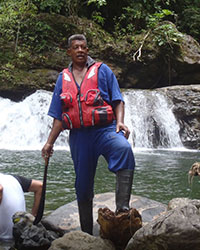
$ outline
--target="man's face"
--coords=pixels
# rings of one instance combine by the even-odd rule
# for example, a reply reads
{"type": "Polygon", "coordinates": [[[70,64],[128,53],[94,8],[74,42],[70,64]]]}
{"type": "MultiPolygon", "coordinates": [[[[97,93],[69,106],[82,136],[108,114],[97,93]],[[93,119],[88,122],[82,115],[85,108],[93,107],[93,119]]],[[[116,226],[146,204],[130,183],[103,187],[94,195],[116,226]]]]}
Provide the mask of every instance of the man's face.
{"type": "Polygon", "coordinates": [[[71,46],[67,51],[67,54],[71,57],[73,62],[78,64],[82,63],[86,63],[87,59],[88,52],[88,48],[85,41],[83,40],[73,40],[71,46]]]}

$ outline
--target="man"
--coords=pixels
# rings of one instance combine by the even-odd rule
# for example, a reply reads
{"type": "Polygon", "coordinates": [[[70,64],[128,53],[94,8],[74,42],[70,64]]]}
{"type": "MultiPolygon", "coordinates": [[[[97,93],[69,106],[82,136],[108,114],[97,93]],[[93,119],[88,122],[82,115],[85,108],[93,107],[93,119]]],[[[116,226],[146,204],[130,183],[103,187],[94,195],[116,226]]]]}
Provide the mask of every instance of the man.
{"type": "Polygon", "coordinates": [[[32,215],[36,216],[40,201],[42,190],[42,181],[32,180],[21,176],[13,175],[8,175],[0,173],[0,240],[9,240],[13,238],[12,232],[13,226],[12,216],[19,211],[26,211],[24,192],[34,192],[34,201],[32,209],[32,215]]]}
{"type": "Polygon", "coordinates": [[[42,150],[42,154],[43,158],[51,156],[53,149],[53,144],[63,129],[70,129],[69,144],[76,175],[75,185],[79,211],[80,223],[82,231],[92,234],[93,228],[93,219],[92,204],[94,193],[94,180],[98,157],[102,154],[107,161],[109,170],[116,174],[116,213],[128,210],[135,164],[133,153],[130,145],[127,140],[130,132],[124,123],[124,102],[118,84],[116,77],[108,66],[102,63],[96,63],[88,54],[87,42],[84,35],[77,34],[72,36],[68,40],[68,47],[67,54],[71,57],[72,61],[67,69],[64,69],[62,73],[58,77],[49,111],[48,114],[54,118],[52,128],[46,143],[42,150]]]}

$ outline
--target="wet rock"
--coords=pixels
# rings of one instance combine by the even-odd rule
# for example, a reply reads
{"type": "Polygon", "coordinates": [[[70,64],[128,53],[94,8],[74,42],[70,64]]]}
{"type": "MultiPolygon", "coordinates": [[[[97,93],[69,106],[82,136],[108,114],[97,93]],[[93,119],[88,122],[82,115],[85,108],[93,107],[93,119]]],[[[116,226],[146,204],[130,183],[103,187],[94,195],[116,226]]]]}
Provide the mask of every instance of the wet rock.
{"type": "Polygon", "coordinates": [[[96,250],[115,250],[115,248],[113,244],[108,240],[103,239],[99,237],[92,236],[88,234],[81,231],[74,231],[76,232],[71,232],[66,234],[61,238],[54,240],[49,250],[96,250]]]}
{"type": "Polygon", "coordinates": [[[192,200],[188,198],[175,198],[171,200],[170,201],[168,204],[168,208],[166,209],[170,210],[178,208],[180,208],[184,207],[188,205],[193,205],[197,208],[199,209],[200,207],[200,200],[196,199],[192,199],[192,200]]]}
{"type": "Polygon", "coordinates": [[[182,205],[177,207],[177,201],[176,200],[176,205],[170,205],[170,207],[175,207],[177,208],[171,210],[167,212],[163,215],[151,222],[137,231],[129,242],[125,250],[146,250],[150,249],[157,250],[175,250],[179,249],[184,250],[199,250],[200,240],[200,224],[199,201],[196,207],[195,203],[189,203],[184,199],[182,199],[182,205]]]}
{"type": "MultiPolygon", "coordinates": [[[[80,230],[78,210],[77,201],[72,202],[67,204],[60,207],[54,211],[48,216],[44,219],[52,224],[65,230],[71,231],[75,231],[80,230]]],[[[167,210],[167,206],[161,203],[141,196],[131,195],[130,203],[130,207],[137,209],[142,218],[143,225],[145,225],[149,222],[153,220],[162,214],[167,210]]],[[[94,224],[93,235],[99,236],[99,232],[100,228],[97,222],[98,216],[98,210],[101,208],[108,207],[110,210],[115,211],[115,194],[111,192],[107,192],[109,193],[96,194],[93,201],[93,210],[94,224]]]]}
{"type": "Polygon", "coordinates": [[[158,90],[162,92],[168,97],[171,102],[173,112],[179,124],[180,128],[179,134],[183,144],[186,148],[195,149],[200,149],[200,85],[187,85],[189,86],[181,85],[183,86],[179,86],[165,87],[158,90]]]}
{"type": "Polygon", "coordinates": [[[51,223],[47,223],[47,227],[45,227],[45,223],[40,222],[36,225],[33,224],[35,217],[28,213],[24,212],[18,212],[13,215],[14,228],[13,226],[13,234],[15,243],[14,246],[16,249],[23,250],[44,250],[49,248],[51,244],[51,242],[58,238],[62,236],[65,232],[62,233],[60,229],[56,230],[56,227],[54,226],[51,227],[51,223]]]}

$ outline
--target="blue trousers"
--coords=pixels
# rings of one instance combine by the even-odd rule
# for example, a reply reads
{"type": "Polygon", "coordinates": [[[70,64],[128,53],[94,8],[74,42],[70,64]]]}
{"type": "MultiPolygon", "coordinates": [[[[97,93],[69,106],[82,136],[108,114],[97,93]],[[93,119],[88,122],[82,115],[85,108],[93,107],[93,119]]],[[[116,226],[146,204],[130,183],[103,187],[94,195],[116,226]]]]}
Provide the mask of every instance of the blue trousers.
{"type": "Polygon", "coordinates": [[[135,166],[135,161],[131,146],[127,140],[124,136],[123,132],[116,133],[116,126],[115,122],[111,124],[104,127],[98,127],[75,129],[70,131],[69,141],[72,159],[73,159],[76,176],[75,186],[77,198],[78,201],[82,202],[87,201],[93,199],[94,193],[94,180],[98,159],[100,155],[103,155],[108,163],[108,169],[115,173],[120,170],[125,169],[129,169],[134,170],[135,166]]]}

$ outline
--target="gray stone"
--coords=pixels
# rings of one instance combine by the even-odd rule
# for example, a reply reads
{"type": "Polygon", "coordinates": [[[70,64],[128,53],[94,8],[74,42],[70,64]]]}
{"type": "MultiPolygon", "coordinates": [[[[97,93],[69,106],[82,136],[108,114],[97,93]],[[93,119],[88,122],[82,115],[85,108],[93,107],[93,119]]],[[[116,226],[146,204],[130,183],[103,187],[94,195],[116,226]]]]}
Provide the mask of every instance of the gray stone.
{"type": "Polygon", "coordinates": [[[199,209],[195,205],[189,204],[188,205],[178,208],[173,209],[167,212],[155,220],[149,223],[137,231],[131,239],[125,249],[126,250],[175,250],[179,249],[184,250],[200,250],[200,216],[199,209]]]}
{"type": "Polygon", "coordinates": [[[200,125],[199,121],[200,111],[200,85],[188,85],[186,86],[182,85],[180,86],[174,86],[162,88],[157,91],[159,91],[169,98],[170,105],[172,106],[172,110],[179,124],[180,128],[179,133],[181,140],[183,144],[186,148],[196,149],[200,149],[200,125]]]}
{"type": "Polygon", "coordinates": [[[175,198],[171,200],[170,201],[168,204],[168,210],[176,209],[177,208],[181,208],[185,206],[190,205],[190,204],[196,206],[199,210],[200,206],[200,200],[194,199],[192,200],[188,198],[175,198]]]}
{"type": "Polygon", "coordinates": [[[76,231],[65,234],[62,238],[61,238],[54,240],[49,250],[115,250],[115,248],[113,244],[108,240],[103,239],[99,237],[95,237],[81,231],[76,231]]]}
{"type": "Polygon", "coordinates": [[[16,212],[13,216],[13,220],[14,224],[13,229],[14,242],[14,246],[16,249],[23,250],[33,250],[31,249],[38,250],[44,250],[49,248],[51,244],[51,242],[60,237],[65,233],[64,231],[60,231],[60,229],[49,223],[48,222],[47,227],[45,227],[45,223],[39,222],[39,223],[35,225],[33,224],[35,217],[29,213],[27,212],[16,212]]]}
{"type": "MultiPolygon", "coordinates": [[[[71,203],[64,205],[57,209],[44,219],[48,221],[54,225],[68,231],[80,230],[78,210],[76,201],[71,202],[71,203]]],[[[130,207],[136,208],[141,215],[143,224],[144,225],[153,220],[162,214],[167,210],[167,206],[155,201],[151,200],[147,198],[133,195],[131,195],[130,203],[130,207]]],[[[93,207],[94,225],[93,235],[98,236],[99,234],[99,224],[97,223],[98,213],[98,209],[101,208],[108,207],[110,210],[115,211],[115,194],[111,192],[108,193],[98,194],[94,197],[93,207]]]]}

